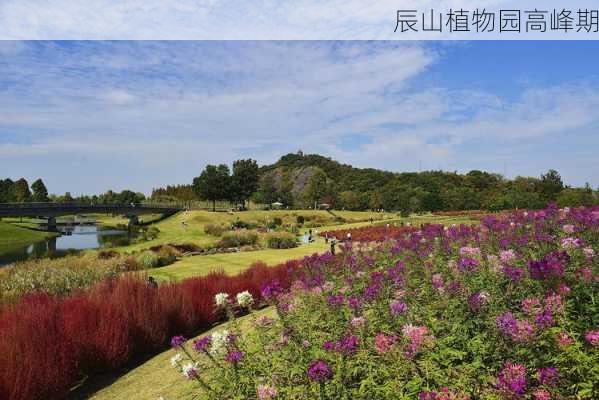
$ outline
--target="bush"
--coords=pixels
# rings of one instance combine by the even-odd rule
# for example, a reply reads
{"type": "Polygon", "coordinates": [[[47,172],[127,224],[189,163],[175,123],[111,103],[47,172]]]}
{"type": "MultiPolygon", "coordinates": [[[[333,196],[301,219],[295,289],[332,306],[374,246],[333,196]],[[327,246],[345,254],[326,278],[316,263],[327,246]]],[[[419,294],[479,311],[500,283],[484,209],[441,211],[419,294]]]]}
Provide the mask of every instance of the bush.
{"type": "Polygon", "coordinates": [[[208,224],[204,226],[204,232],[212,236],[218,237],[228,230],[226,226],[218,224],[208,224]]]}
{"type": "Polygon", "coordinates": [[[253,229],[257,227],[257,225],[253,223],[246,222],[239,219],[237,219],[237,220],[231,223],[231,229],[253,229]]]}
{"type": "Polygon", "coordinates": [[[234,232],[229,232],[224,234],[221,239],[218,243],[218,247],[223,248],[235,247],[239,247],[247,245],[255,245],[258,241],[258,237],[257,233],[250,231],[236,231],[234,232]]]}
{"type": "Polygon", "coordinates": [[[298,215],[296,218],[296,223],[300,225],[303,225],[305,221],[305,217],[301,215],[298,215]]]}
{"type": "Polygon", "coordinates": [[[179,256],[180,258],[181,252],[175,247],[167,245],[160,247],[158,254],[157,252],[160,266],[164,266],[169,265],[176,261],[179,256]]]}
{"type": "Polygon", "coordinates": [[[284,232],[277,232],[268,234],[266,239],[267,247],[273,249],[284,249],[293,248],[298,246],[298,242],[296,237],[292,234],[284,232]]]}
{"type": "Polygon", "coordinates": [[[154,251],[147,250],[137,255],[136,258],[137,263],[144,269],[150,269],[158,267],[160,265],[160,261],[158,256],[154,251]]]}

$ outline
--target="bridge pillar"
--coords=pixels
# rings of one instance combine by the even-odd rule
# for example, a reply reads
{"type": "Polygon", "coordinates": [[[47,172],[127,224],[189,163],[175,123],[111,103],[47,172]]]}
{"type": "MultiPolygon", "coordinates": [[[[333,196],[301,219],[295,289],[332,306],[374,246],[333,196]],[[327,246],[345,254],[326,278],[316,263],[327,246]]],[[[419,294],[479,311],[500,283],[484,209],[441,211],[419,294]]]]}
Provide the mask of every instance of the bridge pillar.
{"type": "Polygon", "coordinates": [[[130,230],[135,226],[139,224],[139,219],[137,215],[132,215],[128,216],[129,221],[128,225],[128,229],[130,230]]]}
{"type": "Polygon", "coordinates": [[[50,216],[52,217],[48,217],[47,223],[47,227],[48,231],[55,231],[57,230],[56,221],[56,217],[50,216]]]}

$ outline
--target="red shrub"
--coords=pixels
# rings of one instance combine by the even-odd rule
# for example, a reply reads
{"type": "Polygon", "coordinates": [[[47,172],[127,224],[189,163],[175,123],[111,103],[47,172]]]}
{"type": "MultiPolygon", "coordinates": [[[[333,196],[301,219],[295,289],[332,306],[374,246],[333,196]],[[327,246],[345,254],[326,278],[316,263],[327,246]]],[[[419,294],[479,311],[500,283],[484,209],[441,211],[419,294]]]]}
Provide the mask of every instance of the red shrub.
{"type": "Polygon", "coordinates": [[[178,334],[191,335],[209,327],[224,317],[214,311],[214,294],[224,291],[232,295],[248,289],[256,299],[260,299],[260,289],[263,284],[276,279],[286,288],[291,284],[293,271],[301,266],[301,261],[292,261],[273,267],[268,267],[263,263],[257,263],[239,275],[230,277],[219,271],[204,277],[192,278],[176,283],[161,285],[158,289],[150,287],[141,277],[126,276],[102,282],[87,291],[64,298],[39,293],[24,296],[17,305],[5,305],[0,308],[0,400],[33,400],[65,397],[78,378],[84,375],[109,371],[121,367],[136,356],[152,354],[166,346],[171,336],[178,334]]]}

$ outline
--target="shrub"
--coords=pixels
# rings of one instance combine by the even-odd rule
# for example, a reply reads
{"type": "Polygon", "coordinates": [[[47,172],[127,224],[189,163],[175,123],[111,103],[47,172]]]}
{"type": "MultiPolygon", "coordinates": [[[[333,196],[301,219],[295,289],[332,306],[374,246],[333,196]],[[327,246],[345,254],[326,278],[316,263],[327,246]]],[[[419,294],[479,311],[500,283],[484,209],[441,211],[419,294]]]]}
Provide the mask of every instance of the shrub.
{"type": "Polygon", "coordinates": [[[293,248],[298,246],[298,242],[296,237],[292,234],[284,232],[277,232],[268,234],[266,239],[267,247],[273,249],[284,249],[293,248]]]}
{"type": "Polygon", "coordinates": [[[247,245],[255,245],[258,241],[258,237],[257,233],[251,231],[247,231],[242,231],[228,232],[223,235],[221,239],[218,243],[218,247],[224,248],[235,247],[239,247],[247,245]]]}
{"type": "Polygon", "coordinates": [[[253,229],[257,227],[257,225],[253,223],[246,222],[239,219],[238,219],[231,223],[231,229],[253,229]]]}
{"type": "Polygon", "coordinates": [[[142,252],[136,256],[136,260],[139,265],[144,269],[150,269],[158,267],[160,264],[160,260],[157,254],[151,250],[147,250],[142,252]]]}
{"type": "Polygon", "coordinates": [[[208,224],[204,226],[204,232],[212,236],[218,237],[228,230],[226,226],[218,224],[208,224]]]}
{"type": "Polygon", "coordinates": [[[305,217],[301,215],[298,215],[296,218],[296,223],[300,225],[303,225],[305,221],[305,217]]]}
{"type": "Polygon", "coordinates": [[[169,265],[176,261],[179,256],[180,258],[181,253],[178,249],[174,247],[169,245],[164,245],[166,246],[161,246],[158,252],[158,257],[160,266],[164,266],[169,265]]]}

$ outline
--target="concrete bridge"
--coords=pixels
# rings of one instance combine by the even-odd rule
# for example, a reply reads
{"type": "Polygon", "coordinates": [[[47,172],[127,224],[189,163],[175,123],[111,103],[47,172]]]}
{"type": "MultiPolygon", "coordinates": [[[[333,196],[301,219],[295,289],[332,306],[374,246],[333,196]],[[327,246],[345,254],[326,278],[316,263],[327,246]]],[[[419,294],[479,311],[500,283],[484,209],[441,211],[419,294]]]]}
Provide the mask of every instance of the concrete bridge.
{"type": "Polygon", "coordinates": [[[75,215],[99,213],[103,214],[122,215],[128,218],[130,225],[137,224],[139,215],[150,214],[156,214],[171,215],[183,209],[176,206],[147,203],[141,204],[96,204],[62,203],[0,203],[0,218],[5,217],[31,217],[43,219],[47,219],[49,230],[56,228],[56,217],[66,215],[75,215]]]}

